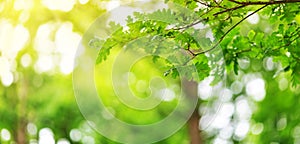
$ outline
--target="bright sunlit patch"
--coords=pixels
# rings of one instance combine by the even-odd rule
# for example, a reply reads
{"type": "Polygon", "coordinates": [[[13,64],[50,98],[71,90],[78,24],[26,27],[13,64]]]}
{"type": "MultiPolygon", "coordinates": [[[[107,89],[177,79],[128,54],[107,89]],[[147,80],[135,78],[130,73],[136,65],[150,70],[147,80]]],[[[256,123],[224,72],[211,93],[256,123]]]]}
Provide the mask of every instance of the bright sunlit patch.
{"type": "Polygon", "coordinates": [[[73,9],[73,7],[76,2],[75,0],[42,0],[42,4],[51,10],[60,10],[66,12],[67,12],[73,9]]]}
{"type": "Polygon", "coordinates": [[[76,50],[80,41],[81,37],[79,34],[73,32],[73,27],[72,23],[67,22],[63,24],[62,24],[57,31],[55,37],[55,42],[57,51],[60,53],[62,58],[61,59],[59,66],[62,73],[67,74],[71,73],[73,70],[73,62],[75,58],[76,50]]]}
{"type": "Polygon", "coordinates": [[[106,9],[109,11],[114,9],[120,6],[120,1],[118,0],[112,0],[106,3],[106,9]]]}
{"type": "Polygon", "coordinates": [[[29,142],[29,144],[38,144],[38,140],[34,139],[30,139],[29,142]]]}
{"type": "Polygon", "coordinates": [[[252,97],[255,101],[262,101],[265,97],[266,93],[265,88],[265,84],[264,80],[263,80],[260,78],[256,78],[256,79],[249,81],[246,85],[246,91],[248,95],[252,97]]]}
{"type": "Polygon", "coordinates": [[[4,5],[5,7],[4,2],[0,2],[0,11],[1,13],[4,9],[4,5]]]}
{"type": "Polygon", "coordinates": [[[81,4],[85,4],[89,2],[89,0],[79,0],[80,5],[81,4]]]}
{"type": "Polygon", "coordinates": [[[238,59],[238,65],[239,65],[241,69],[248,69],[250,65],[250,61],[249,58],[240,58],[242,59],[238,59]]]}
{"type": "Polygon", "coordinates": [[[249,122],[245,121],[242,121],[237,124],[237,125],[234,133],[236,137],[237,136],[239,138],[244,138],[247,134],[249,130],[250,126],[249,122]]]}
{"type": "Polygon", "coordinates": [[[59,139],[57,143],[58,144],[70,144],[70,143],[67,139],[63,138],[61,139],[59,139]]]}
{"type": "Polygon", "coordinates": [[[0,49],[2,52],[3,54],[3,51],[7,50],[10,46],[10,44],[12,40],[12,32],[14,28],[13,27],[11,23],[10,23],[6,20],[0,20],[0,49]]]}
{"type": "Polygon", "coordinates": [[[51,23],[47,23],[40,26],[39,27],[37,31],[36,38],[35,36],[34,48],[36,49],[38,53],[44,55],[48,55],[53,53],[55,49],[55,44],[50,38],[53,33],[53,32],[55,29],[55,25],[51,23]]]}
{"type": "Polygon", "coordinates": [[[37,61],[35,65],[35,70],[40,73],[43,72],[47,72],[51,70],[57,66],[59,66],[60,70],[63,74],[70,74],[73,70],[74,60],[77,48],[81,38],[79,34],[73,32],[73,26],[71,22],[66,22],[61,24],[59,23],[48,23],[40,26],[38,29],[37,35],[35,39],[35,48],[39,55],[39,59],[37,61]],[[53,35],[55,35],[54,41],[53,39],[53,35]]]}
{"type": "Polygon", "coordinates": [[[1,132],[1,139],[4,141],[9,141],[11,139],[11,135],[9,131],[6,129],[2,129],[1,132]]]}
{"type": "MultiPolygon", "coordinates": [[[[254,14],[248,18],[247,19],[248,22],[252,24],[257,24],[258,23],[260,19],[258,14],[256,13],[254,14]]],[[[249,15],[253,12],[248,12],[247,15],[249,15]]]]}
{"type": "Polygon", "coordinates": [[[10,64],[7,58],[1,57],[0,58],[0,76],[4,74],[5,73],[10,71],[10,64]]]}
{"type": "Polygon", "coordinates": [[[14,9],[18,11],[19,10],[27,10],[32,8],[34,4],[33,0],[15,0],[14,5],[14,9]]]}
{"type": "Polygon", "coordinates": [[[268,57],[264,59],[264,68],[269,71],[270,71],[274,70],[275,66],[275,63],[274,63],[272,58],[270,57],[268,57]]]}
{"type": "Polygon", "coordinates": [[[280,118],[277,122],[277,126],[276,124],[277,127],[277,130],[280,131],[285,129],[287,125],[287,118],[285,117],[280,118]]]}
{"type": "Polygon", "coordinates": [[[204,25],[204,23],[200,23],[193,26],[194,29],[203,29],[207,28],[207,25],[204,25]]]}
{"type": "MultiPolygon", "coordinates": [[[[252,111],[247,100],[245,98],[241,98],[237,100],[235,104],[236,112],[239,119],[250,119],[251,115],[252,115],[252,111]]],[[[240,97],[242,97],[241,95],[240,97]]]]}
{"type": "Polygon", "coordinates": [[[72,129],[70,132],[70,136],[71,140],[75,142],[79,142],[81,140],[82,136],[81,132],[77,129],[72,129]]]}
{"type": "Polygon", "coordinates": [[[199,83],[198,88],[198,95],[202,100],[206,100],[210,98],[212,96],[212,92],[213,88],[214,87],[210,86],[210,84],[212,80],[212,78],[207,78],[205,79],[199,83]]]}
{"type": "Polygon", "coordinates": [[[21,58],[21,65],[26,68],[26,67],[30,66],[30,65],[32,61],[31,56],[28,54],[24,54],[21,58]]]}
{"type": "Polygon", "coordinates": [[[17,25],[14,30],[13,37],[12,50],[15,52],[17,52],[21,50],[25,45],[28,41],[30,36],[28,30],[22,25],[17,25]]]}
{"type": "Polygon", "coordinates": [[[205,5],[200,3],[196,3],[197,5],[197,7],[193,10],[195,11],[199,11],[201,9],[206,9],[208,7],[205,5]]]}
{"type": "Polygon", "coordinates": [[[43,55],[39,56],[39,57],[36,63],[35,67],[34,67],[37,72],[41,73],[49,71],[54,67],[54,65],[51,55],[47,56],[49,55],[43,55]]]}
{"type": "Polygon", "coordinates": [[[214,39],[215,39],[212,31],[210,29],[206,34],[206,36],[204,37],[211,39],[209,40],[214,41],[214,39]]]}
{"type": "Polygon", "coordinates": [[[257,123],[256,125],[255,123],[251,129],[252,134],[257,135],[261,134],[264,128],[264,125],[261,123],[257,123]]]}
{"type": "Polygon", "coordinates": [[[44,128],[40,130],[39,135],[39,144],[55,144],[54,135],[51,129],[49,128],[44,128]]]}
{"type": "Polygon", "coordinates": [[[87,144],[95,144],[95,141],[93,137],[89,136],[84,136],[82,139],[82,143],[87,144]]]}
{"type": "Polygon", "coordinates": [[[31,135],[36,135],[37,133],[37,128],[35,124],[31,123],[30,122],[27,126],[27,132],[31,135]]]}
{"type": "Polygon", "coordinates": [[[161,90],[160,93],[161,99],[164,101],[170,101],[174,100],[175,96],[174,90],[173,92],[171,89],[166,88],[166,89],[161,90]]]}
{"type": "Polygon", "coordinates": [[[228,102],[229,103],[224,103],[220,108],[218,112],[219,114],[220,112],[220,116],[221,115],[228,118],[232,116],[234,112],[235,107],[234,106],[232,103],[228,102]]]}
{"type": "Polygon", "coordinates": [[[29,39],[29,33],[27,29],[22,25],[18,25],[15,27],[12,26],[12,24],[5,20],[0,20],[0,50],[2,54],[2,56],[7,58],[10,59],[14,59],[17,55],[19,51],[23,48],[28,41],[29,39]]]}
{"type": "Polygon", "coordinates": [[[227,141],[229,140],[225,140],[221,138],[218,137],[214,139],[216,140],[213,141],[213,144],[231,144],[227,141]]]}
{"type": "Polygon", "coordinates": [[[229,125],[230,126],[225,127],[222,129],[221,130],[219,134],[219,138],[220,137],[224,139],[230,139],[233,134],[234,128],[233,127],[229,125]]]}
{"type": "Polygon", "coordinates": [[[219,95],[222,102],[227,102],[231,100],[232,96],[232,91],[226,88],[221,90],[219,95]]]}
{"type": "Polygon", "coordinates": [[[300,126],[299,125],[295,127],[293,131],[293,137],[296,138],[300,138],[300,126]]]}
{"type": "Polygon", "coordinates": [[[14,80],[13,73],[11,72],[8,72],[4,73],[1,77],[2,84],[7,87],[11,85],[12,84],[14,80]]]}
{"type": "MultiPolygon", "coordinates": [[[[228,125],[230,122],[230,118],[226,116],[222,115],[218,115],[216,116],[212,119],[211,126],[214,128],[221,129],[227,126],[228,126],[228,125]]],[[[205,123],[208,124],[210,123],[205,123]]]]}
{"type": "Polygon", "coordinates": [[[230,88],[233,94],[238,94],[242,92],[244,85],[242,82],[238,81],[234,81],[231,85],[230,88]]]}
{"type": "Polygon", "coordinates": [[[278,83],[279,88],[282,92],[283,91],[287,89],[289,85],[289,81],[285,78],[281,78],[278,83]]]}

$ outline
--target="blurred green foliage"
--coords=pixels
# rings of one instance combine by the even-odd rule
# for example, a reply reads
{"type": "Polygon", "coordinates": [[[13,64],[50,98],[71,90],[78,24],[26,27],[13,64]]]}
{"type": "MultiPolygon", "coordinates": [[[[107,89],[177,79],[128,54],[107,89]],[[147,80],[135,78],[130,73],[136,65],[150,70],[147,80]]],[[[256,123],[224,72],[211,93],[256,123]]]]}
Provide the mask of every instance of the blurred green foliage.
{"type": "MultiPolygon", "coordinates": [[[[168,53],[167,57],[177,64],[166,62],[156,57],[150,58],[154,63],[148,61],[140,64],[132,71],[137,79],[143,79],[148,82],[152,75],[165,75],[168,80],[176,84],[178,76],[177,68],[183,64],[196,65],[197,70],[202,72],[195,79],[195,74],[189,73],[189,69],[184,69],[185,77],[202,82],[206,80],[208,76],[223,76],[225,69],[219,68],[217,63],[210,63],[210,61],[217,61],[224,57],[211,57],[203,53],[209,53],[210,49],[221,49],[223,53],[216,53],[224,56],[226,66],[227,78],[224,84],[231,92],[231,97],[225,102],[220,99],[220,89],[216,90],[209,98],[199,97],[200,104],[199,113],[205,118],[210,112],[217,113],[222,107],[217,104],[222,102],[226,104],[233,105],[234,111],[230,116],[220,120],[230,122],[218,127],[200,120],[201,126],[208,124],[208,128],[201,131],[206,143],[300,143],[299,103],[300,87],[300,48],[299,30],[300,18],[300,3],[292,3],[270,4],[255,14],[257,18],[243,21],[251,12],[258,10],[264,4],[243,6],[243,2],[230,1],[190,0],[172,0],[183,7],[175,7],[175,12],[167,9],[159,10],[149,14],[137,13],[127,19],[129,30],[119,29],[115,30],[111,37],[97,44],[93,43],[95,47],[102,46],[97,62],[96,70],[103,73],[110,73],[105,68],[105,62],[112,54],[114,48],[119,49],[130,40],[148,35],[150,39],[141,39],[141,43],[149,43],[148,47],[142,49],[148,53],[157,54],[168,53]],[[211,41],[192,27],[200,23],[210,26],[213,35],[216,39],[211,41]],[[258,94],[258,98],[250,93],[251,82],[258,79],[263,81],[263,87],[265,94],[258,94]],[[155,43],[148,42],[153,39],[170,39],[170,43],[155,47],[155,43]],[[239,104],[245,100],[249,108],[241,112],[239,104]],[[175,52],[183,50],[187,54],[181,55],[175,52]],[[248,113],[244,119],[240,116],[243,112],[248,113]],[[210,73],[210,69],[219,69],[214,73],[210,73]],[[157,69],[152,69],[158,65],[162,66],[157,69]],[[236,83],[241,90],[235,89],[236,83]]],[[[72,79],[70,73],[64,73],[59,70],[59,63],[54,63],[63,57],[55,50],[50,52],[54,65],[51,69],[41,72],[36,66],[44,50],[37,50],[36,45],[37,33],[42,25],[49,24],[51,29],[49,33],[49,41],[55,41],[55,36],[60,26],[67,22],[71,22],[73,32],[82,36],[96,18],[107,11],[105,1],[91,0],[86,3],[82,1],[72,1],[70,10],[65,10],[66,7],[50,7],[45,1],[37,0],[2,0],[0,4],[0,11],[1,41],[0,54],[1,62],[0,69],[2,85],[0,85],[0,143],[8,143],[12,141],[19,143],[27,143],[39,140],[39,132],[47,127],[53,131],[55,141],[65,137],[70,143],[115,143],[103,137],[90,128],[82,116],[77,106],[72,87],[72,79]],[[6,38],[8,34],[13,32],[4,32],[8,23],[14,29],[18,26],[22,26],[29,32],[29,37],[23,47],[10,55],[13,48],[13,43],[19,43],[17,35],[9,45],[3,45],[5,41],[11,40],[6,38]],[[6,61],[9,65],[8,72],[13,74],[13,81],[7,84],[6,82],[9,77],[4,74],[6,61]],[[26,61],[26,54],[30,56],[30,66],[24,66],[26,61]],[[6,129],[11,133],[8,140],[6,129]],[[80,131],[76,136],[76,130],[80,131]]],[[[137,124],[154,122],[161,119],[170,112],[177,101],[165,102],[156,109],[142,116],[140,111],[134,111],[120,104],[113,99],[114,94],[108,90],[98,92],[105,96],[104,101],[118,112],[117,116],[122,120],[137,124]]],[[[188,128],[185,126],[171,137],[158,143],[189,143],[188,128]]],[[[106,87],[104,80],[110,81],[103,75],[96,75],[98,87],[106,87]]],[[[149,92],[140,93],[134,82],[131,88],[142,97],[146,97],[149,92]]],[[[220,79],[216,79],[211,87],[216,88],[219,83],[220,79]]],[[[44,43],[43,49],[50,49],[49,43],[44,43]]],[[[255,0],[246,2],[250,3],[260,2],[255,0]]],[[[131,48],[141,50],[132,44],[131,48]]],[[[46,66],[51,64],[44,61],[46,66]]],[[[76,47],[68,51],[75,51],[76,47]]]]}

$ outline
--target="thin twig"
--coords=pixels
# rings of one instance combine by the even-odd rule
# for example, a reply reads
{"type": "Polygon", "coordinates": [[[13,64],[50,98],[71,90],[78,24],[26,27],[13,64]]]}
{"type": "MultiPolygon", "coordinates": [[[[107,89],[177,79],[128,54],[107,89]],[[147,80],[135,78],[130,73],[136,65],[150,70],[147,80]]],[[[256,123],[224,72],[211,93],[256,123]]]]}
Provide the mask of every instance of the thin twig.
{"type": "Polygon", "coordinates": [[[202,19],[190,24],[183,26],[175,28],[169,29],[170,30],[177,30],[186,29],[191,27],[200,23],[208,20],[208,18],[204,18],[206,19],[202,19]]]}
{"type": "Polygon", "coordinates": [[[239,6],[238,6],[231,8],[226,9],[222,11],[218,12],[212,15],[216,16],[223,13],[236,10],[247,6],[248,5],[241,5],[239,6]]]}

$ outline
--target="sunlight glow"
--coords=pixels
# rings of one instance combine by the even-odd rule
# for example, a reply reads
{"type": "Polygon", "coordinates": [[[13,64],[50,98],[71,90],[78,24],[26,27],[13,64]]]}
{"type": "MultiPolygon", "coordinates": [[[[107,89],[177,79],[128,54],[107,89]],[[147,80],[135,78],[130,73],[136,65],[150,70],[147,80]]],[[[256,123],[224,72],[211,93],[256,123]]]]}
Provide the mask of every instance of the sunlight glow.
{"type": "Polygon", "coordinates": [[[265,84],[264,80],[263,80],[260,78],[256,78],[256,79],[249,81],[246,85],[246,93],[250,96],[256,101],[262,101],[265,97],[266,93],[265,88],[265,84]]]}
{"type": "Polygon", "coordinates": [[[270,71],[274,70],[275,66],[275,62],[274,64],[273,59],[274,58],[268,57],[264,59],[264,68],[269,71],[270,71]]]}
{"type": "Polygon", "coordinates": [[[213,88],[214,87],[210,86],[210,84],[213,79],[214,78],[209,77],[211,78],[206,78],[202,81],[199,83],[198,88],[198,95],[202,100],[206,100],[210,98],[211,96],[212,98],[212,92],[213,88]]]}
{"type": "Polygon", "coordinates": [[[237,80],[235,81],[231,84],[230,88],[233,94],[238,94],[242,92],[244,85],[243,83],[237,80]]]}
{"type": "Polygon", "coordinates": [[[81,4],[85,4],[89,2],[89,0],[79,0],[80,5],[81,4]]]}
{"type": "Polygon", "coordinates": [[[277,127],[277,130],[280,131],[285,129],[287,125],[287,118],[285,117],[280,118],[277,122],[277,126],[276,124],[277,127]]]}
{"type": "Polygon", "coordinates": [[[226,127],[225,127],[222,129],[221,130],[219,134],[219,138],[220,137],[224,139],[230,139],[233,134],[234,130],[234,128],[230,125],[226,127]]]}
{"type": "Polygon", "coordinates": [[[31,135],[36,135],[37,133],[37,128],[35,124],[31,123],[30,122],[27,126],[27,132],[31,135]]]}
{"type": "Polygon", "coordinates": [[[213,143],[214,144],[230,144],[232,143],[227,140],[225,140],[221,138],[217,137],[217,139],[216,137],[213,143]]]}
{"type": "Polygon", "coordinates": [[[10,71],[10,64],[7,58],[4,57],[0,57],[0,75],[2,75],[10,71]]]}
{"type": "Polygon", "coordinates": [[[1,132],[1,139],[4,141],[9,141],[11,139],[11,135],[9,131],[6,129],[2,129],[1,132]]]}
{"type": "Polygon", "coordinates": [[[66,22],[61,25],[57,31],[55,37],[55,42],[57,51],[61,54],[61,60],[59,66],[62,73],[67,74],[71,73],[73,70],[73,62],[75,58],[76,50],[78,46],[81,39],[81,36],[78,34],[73,32],[73,27],[72,23],[66,22]]]}
{"type": "Polygon", "coordinates": [[[264,125],[261,123],[257,123],[256,125],[255,123],[251,129],[252,134],[257,135],[261,134],[264,128],[264,125]]]}
{"type": "Polygon", "coordinates": [[[235,108],[233,104],[229,102],[225,103],[220,107],[220,108],[218,112],[224,117],[228,118],[232,116],[234,114],[235,108]]]}
{"type": "Polygon", "coordinates": [[[279,88],[282,92],[283,91],[287,89],[289,85],[289,81],[285,78],[281,78],[278,83],[279,88]]]}
{"type": "MultiPolygon", "coordinates": [[[[258,23],[260,19],[258,14],[256,13],[254,14],[248,18],[247,17],[247,21],[251,24],[258,24],[258,23]]],[[[249,15],[253,12],[248,12],[247,15],[249,15]]]]}
{"type": "Polygon", "coordinates": [[[231,100],[232,99],[232,95],[233,95],[231,90],[226,88],[225,88],[221,90],[219,95],[222,102],[227,102],[231,100]]]}
{"type": "Polygon", "coordinates": [[[18,11],[19,10],[27,10],[32,8],[34,4],[33,0],[15,0],[14,5],[14,9],[18,11]]]}
{"type": "Polygon", "coordinates": [[[118,0],[113,0],[109,1],[106,5],[106,9],[109,11],[114,9],[120,6],[120,1],[118,0]]]}
{"type": "Polygon", "coordinates": [[[247,134],[249,130],[250,126],[249,122],[245,121],[242,121],[237,124],[237,125],[234,133],[236,137],[237,136],[239,138],[244,138],[247,134]]]}
{"type": "Polygon", "coordinates": [[[24,26],[20,24],[15,27],[13,27],[13,25],[7,21],[5,20],[0,20],[0,50],[2,54],[2,56],[12,60],[16,57],[19,51],[26,45],[28,41],[30,36],[28,31],[24,26]]]}
{"type": "Polygon", "coordinates": [[[166,88],[160,91],[161,100],[162,99],[164,101],[171,101],[175,99],[175,92],[173,90],[166,88]]]}
{"type": "Polygon", "coordinates": [[[11,72],[7,72],[2,75],[1,76],[1,80],[3,85],[7,87],[11,85],[12,84],[14,80],[13,73],[11,72]]]}
{"type": "Polygon", "coordinates": [[[300,138],[300,126],[299,125],[295,127],[293,131],[293,137],[296,138],[300,138]]]}
{"type": "Polygon", "coordinates": [[[50,56],[44,55],[40,55],[38,59],[35,66],[35,70],[40,73],[46,72],[51,70],[54,66],[54,65],[51,55],[50,56]]]}
{"type": "Polygon", "coordinates": [[[67,139],[63,138],[61,139],[59,139],[57,143],[58,144],[70,144],[70,143],[67,139]]]}
{"type": "Polygon", "coordinates": [[[75,142],[79,142],[81,140],[82,136],[81,132],[77,129],[72,129],[70,132],[70,136],[71,140],[75,142]]]}
{"type": "Polygon", "coordinates": [[[221,129],[227,126],[230,122],[230,118],[223,115],[218,115],[214,117],[212,122],[211,125],[213,128],[221,129]]]}
{"type": "MultiPolygon", "coordinates": [[[[235,104],[236,112],[237,115],[239,119],[244,120],[246,119],[247,120],[251,118],[252,112],[252,111],[247,100],[245,98],[241,98],[237,100],[235,104]]],[[[242,97],[241,95],[240,97],[242,97]]]]}
{"type": "Polygon", "coordinates": [[[31,56],[27,53],[25,54],[21,57],[21,65],[26,68],[26,67],[30,66],[30,65],[32,61],[31,56]]]}
{"type": "Polygon", "coordinates": [[[55,144],[54,135],[51,129],[49,128],[44,128],[40,130],[39,135],[39,142],[37,143],[42,144],[55,144]]]}
{"type": "Polygon", "coordinates": [[[38,30],[37,35],[35,39],[35,49],[39,54],[38,59],[35,65],[35,70],[40,73],[45,72],[52,70],[57,66],[59,66],[60,70],[63,74],[70,74],[73,70],[73,63],[75,56],[77,48],[82,37],[78,34],[73,32],[73,25],[69,22],[64,23],[48,23],[40,26],[38,30]],[[51,36],[55,35],[54,41],[51,36]]]}
{"type": "Polygon", "coordinates": [[[42,4],[51,10],[60,10],[66,12],[70,11],[74,8],[73,7],[76,3],[76,1],[74,0],[42,0],[42,4]]]}
{"type": "Polygon", "coordinates": [[[240,58],[242,59],[238,59],[238,65],[239,65],[241,69],[248,69],[250,65],[250,59],[248,58],[240,58]]]}
{"type": "Polygon", "coordinates": [[[95,141],[93,137],[89,136],[84,136],[82,140],[82,143],[87,144],[95,144],[95,141]]]}

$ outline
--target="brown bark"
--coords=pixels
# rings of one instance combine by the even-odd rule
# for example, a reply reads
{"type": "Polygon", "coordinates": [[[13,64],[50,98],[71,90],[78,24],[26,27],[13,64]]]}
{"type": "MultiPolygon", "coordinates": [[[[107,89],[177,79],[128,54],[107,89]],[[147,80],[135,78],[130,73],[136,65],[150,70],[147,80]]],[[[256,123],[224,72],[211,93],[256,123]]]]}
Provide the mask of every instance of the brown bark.
{"type": "Polygon", "coordinates": [[[19,86],[17,90],[18,98],[18,120],[17,127],[16,140],[17,144],[26,144],[27,141],[26,136],[26,129],[27,121],[26,117],[27,115],[26,110],[26,106],[28,91],[28,82],[26,78],[24,76],[20,81],[18,86],[19,86]]]}
{"type": "Polygon", "coordinates": [[[18,123],[17,136],[16,138],[17,144],[26,144],[26,122],[23,118],[19,118],[18,123]]]}
{"type": "MultiPolygon", "coordinates": [[[[204,142],[202,137],[201,136],[199,128],[199,124],[200,116],[198,112],[198,106],[197,106],[194,111],[192,115],[188,121],[188,126],[190,139],[190,143],[193,144],[203,144],[204,142]]],[[[183,80],[183,89],[185,93],[188,97],[193,98],[197,97],[198,99],[197,92],[198,84],[196,82],[192,81],[183,80]]]]}
{"type": "Polygon", "coordinates": [[[200,134],[199,129],[199,122],[200,118],[199,114],[197,110],[195,110],[192,115],[188,122],[189,132],[190,137],[191,141],[191,144],[203,144],[203,140],[200,134]]]}

